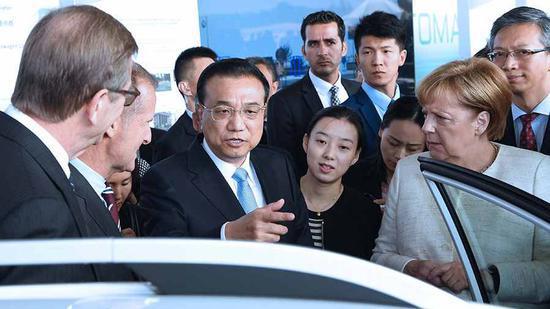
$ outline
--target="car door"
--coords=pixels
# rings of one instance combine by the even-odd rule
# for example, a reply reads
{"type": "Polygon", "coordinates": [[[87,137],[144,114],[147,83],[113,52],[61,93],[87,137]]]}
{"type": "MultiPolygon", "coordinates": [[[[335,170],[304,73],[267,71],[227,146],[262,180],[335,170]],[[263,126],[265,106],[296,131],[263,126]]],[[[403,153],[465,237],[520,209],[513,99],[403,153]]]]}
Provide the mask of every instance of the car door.
{"type": "MultiPolygon", "coordinates": [[[[550,204],[543,200],[496,179],[447,163],[430,158],[420,157],[420,168],[449,230],[469,283],[470,292],[474,301],[520,307],[531,306],[545,308],[550,308],[550,204]]],[[[550,178],[548,187],[550,191],[550,178]]]]}

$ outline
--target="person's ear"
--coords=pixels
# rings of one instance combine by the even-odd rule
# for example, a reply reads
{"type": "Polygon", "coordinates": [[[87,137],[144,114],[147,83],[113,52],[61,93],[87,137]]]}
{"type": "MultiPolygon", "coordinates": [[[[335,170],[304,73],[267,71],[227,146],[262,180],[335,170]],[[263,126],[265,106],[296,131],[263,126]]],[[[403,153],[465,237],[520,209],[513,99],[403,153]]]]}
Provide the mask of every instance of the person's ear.
{"type": "Polygon", "coordinates": [[[201,104],[195,104],[195,111],[192,115],[193,125],[194,128],[197,133],[201,133],[202,131],[203,125],[202,123],[204,115],[203,117],[203,115],[204,109],[201,104]]]}
{"type": "Polygon", "coordinates": [[[305,46],[306,42],[305,41],[301,48],[302,55],[305,57],[306,57],[305,46]]]}
{"type": "Polygon", "coordinates": [[[407,52],[407,51],[408,50],[404,49],[400,51],[400,59],[399,66],[403,66],[406,60],[407,52]]]}
{"type": "Polygon", "coordinates": [[[117,132],[121,129],[122,125],[122,117],[119,117],[109,126],[104,134],[104,136],[111,138],[116,135],[117,132]]]}
{"type": "Polygon", "coordinates": [[[353,165],[359,160],[360,154],[362,150],[363,149],[357,149],[355,156],[350,165],[350,166],[353,165]]]}
{"type": "Polygon", "coordinates": [[[378,132],[378,137],[381,139],[382,138],[383,130],[381,127],[378,132]]]}
{"type": "Polygon", "coordinates": [[[307,133],[305,135],[304,133],[303,141],[302,145],[305,153],[307,154],[308,149],[309,137],[307,133]]]}
{"type": "Polygon", "coordinates": [[[347,44],[344,40],[344,42],[342,42],[342,51],[341,55],[342,57],[346,56],[348,48],[347,49],[347,44]]]}
{"type": "Polygon", "coordinates": [[[190,82],[184,81],[180,81],[178,84],[178,89],[180,92],[181,93],[187,96],[193,96],[189,83],[190,82]]]}
{"type": "Polygon", "coordinates": [[[99,115],[102,110],[105,109],[107,104],[111,104],[111,101],[109,97],[109,91],[106,89],[101,89],[93,95],[93,97],[87,102],[83,108],[85,109],[85,114],[88,121],[93,125],[97,124],[99,115]]]}
{"type": "Polygon", "coordinates": [[[481,111],[477,116],[475,122],[475,134],[476,136],[480,136],[486,133],[488,127],[490,122],[490,116],[489,112],[485,111],[481,111]]]}

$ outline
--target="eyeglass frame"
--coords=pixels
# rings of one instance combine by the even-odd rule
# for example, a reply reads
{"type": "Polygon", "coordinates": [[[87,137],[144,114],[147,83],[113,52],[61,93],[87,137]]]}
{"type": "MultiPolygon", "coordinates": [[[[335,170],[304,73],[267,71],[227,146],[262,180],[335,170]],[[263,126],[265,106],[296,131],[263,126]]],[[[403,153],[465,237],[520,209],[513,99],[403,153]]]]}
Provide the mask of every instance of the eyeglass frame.
{"type": "Polygon", "coordinates": [[[141,92],[136,88],[132,86],[131,88],[132,90],[115,89],[107,88],[108,91],[117,93],[123,95],[125,99],[124,105],[125,107],[130,106],[134,103],[137,97],[141,95],[141,92]],[[132,96],[130,101],[128,101],[129,96],[132,96]]]}
{"type": "MultiPolygon", "coordinates": [[[[527,58],[535,54],[546,51],[550,51],[550,47],[543,47],[545,48],[535,49],[531,49],[525,48],[508,51],[500,50],[498,50],[498,52],[502,52],[505,53],[504,63],[507,60],[510,55],[515,59],[518,60],[517,56],[516,58],[516,53],[521,52],[527,52],[527,54],[523,57],[527,58]]],[[[495,53],[497,52],[497,51],[493,50],[487,53],[487,57],[491,62],[495,63],[496,59],[495,53]]]]}
{"type": "MultiPolygon", "coordinates": [[[[230,119],[234,116],[237,111],[241,114],[243,113],[244,109],[242,109],[238,110],[230,106],[226,107],[231,111],[229,117],[226,119],[218,120],[214,118],[214,113],[212,112],[215,108],[219,107],[223,107],[219,105],[212,108],[207,108],[204,104],[198,103],[196,104],[201,107],[205,110],[210,113],[210,118],[214,121],[225,121],[230,119]]],[[[261,111],[266,111],[264,110],[268,107],[264,104],[263,106],[259,107],[258,113],[261,111]]],[[[256,114],[255,118],[249,118],[245,116],[241,116],[249,120],[255,120],[259,117],[256,114]]]]}

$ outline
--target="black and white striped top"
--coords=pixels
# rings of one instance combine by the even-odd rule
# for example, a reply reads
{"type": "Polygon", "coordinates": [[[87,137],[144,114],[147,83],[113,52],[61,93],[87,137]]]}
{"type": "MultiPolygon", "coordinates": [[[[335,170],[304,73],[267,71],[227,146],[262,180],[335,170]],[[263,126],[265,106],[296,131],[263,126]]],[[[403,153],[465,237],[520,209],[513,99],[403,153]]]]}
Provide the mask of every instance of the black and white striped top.
{"type": "Polygon", "coordinates": [[[323,240],[323,228],[324,222],[322,218],[315,218],[309,217],[308,219],[308,223],[312,237],[315,248],[316,247],[324,249],[323,240]]]}

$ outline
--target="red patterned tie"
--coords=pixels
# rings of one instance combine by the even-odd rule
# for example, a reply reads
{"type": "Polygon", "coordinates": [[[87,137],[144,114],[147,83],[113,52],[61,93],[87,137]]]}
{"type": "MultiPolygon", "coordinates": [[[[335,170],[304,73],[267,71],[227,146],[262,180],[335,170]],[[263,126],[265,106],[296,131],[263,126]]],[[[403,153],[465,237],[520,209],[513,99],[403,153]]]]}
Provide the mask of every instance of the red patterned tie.
{"type": "Polygon", "coordinates": [[[101,194],[103,198],[108,206],[108,209],[117,227],[119,227],[119,219],[118,210],[115,204],[115,198],[114,193],[111,187],[107,187],[101,194]]]}
{"type": "Polygon", "coordinates": [[[525,114],[520,117],[523,127],[520,134],[520,148],[522,148],[530,150],[537,151],[537,147],[536,138],[534,132],[532,128],[532,121],[539,115],[536,113],[531,113],[529,114],[525,114]]]}

